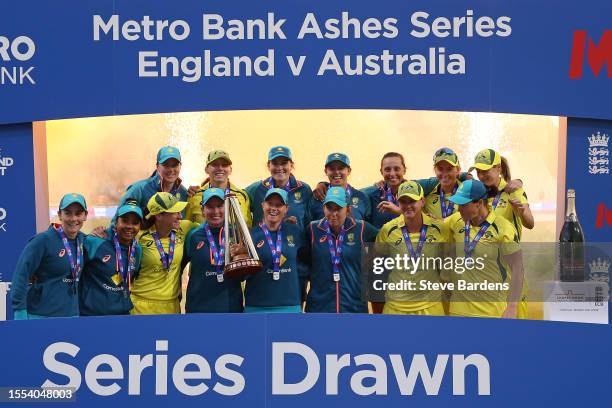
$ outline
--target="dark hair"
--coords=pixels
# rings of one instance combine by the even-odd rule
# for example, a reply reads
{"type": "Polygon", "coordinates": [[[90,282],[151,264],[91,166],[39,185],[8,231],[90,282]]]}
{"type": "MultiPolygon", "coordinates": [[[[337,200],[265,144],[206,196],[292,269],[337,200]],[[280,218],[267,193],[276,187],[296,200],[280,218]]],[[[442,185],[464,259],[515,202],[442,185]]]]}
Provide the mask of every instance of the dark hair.
{"type": "Polygon", "coordinates": [[[149,209],[145,209],[143,213],[143,219],[141,223],[141,229],[143,230],[147,230],[151,228],[154,225],[155,221],[155,217],[146,218],[149,213],[149,209]]]}
{"type": "Polygon", "coordinates": [[[511,176],[509,164],[506,158],[502,156],[501,157],[501,172],[502,176],[506,182],[510,181],[511,180],[511,176]]]}
{"type": "Polygon", "coordinates": [[[385,159],[388,158],[394,158],[392,157],[399,158],[401,161],[402,166],[406,169],[405,161],[403,155],[399,153],[395,152],[388,152],[384,154],[381,160],[381,168],[382,170],[384,158],[385,159]]]}

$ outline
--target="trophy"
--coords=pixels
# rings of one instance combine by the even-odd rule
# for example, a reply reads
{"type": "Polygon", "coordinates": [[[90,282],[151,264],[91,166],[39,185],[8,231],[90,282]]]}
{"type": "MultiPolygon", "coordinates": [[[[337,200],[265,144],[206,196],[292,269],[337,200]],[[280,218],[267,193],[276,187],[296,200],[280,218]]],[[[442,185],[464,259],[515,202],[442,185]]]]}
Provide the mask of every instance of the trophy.
{"type": "Polygon", "coordinates": [[[224,274],[231,278],[240,278],[257,273],[261,269],[263,265],[258,256],[257,252],[250,235],[248,227],[241,212],[239,203],[236,195],[232,193],[228,193],[225,197],[224,207],[225,211],[224,231],[225,251],[225,261],[224,274]],[[246,248],[247,253],[236,257],[233,261],[230,252],[230,246],[234,244],[240,244],[246,248]]]}

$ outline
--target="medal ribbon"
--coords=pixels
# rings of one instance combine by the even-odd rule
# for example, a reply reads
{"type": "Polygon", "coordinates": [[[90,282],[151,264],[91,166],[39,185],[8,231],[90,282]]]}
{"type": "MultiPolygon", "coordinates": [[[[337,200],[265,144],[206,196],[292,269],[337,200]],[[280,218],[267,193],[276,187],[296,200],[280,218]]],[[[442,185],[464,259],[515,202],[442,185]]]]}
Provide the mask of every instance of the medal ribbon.
{"type": "Polygon", "coordinates": [[[464,250],[466,257],[471,257],[476,245],[485,233],[489,227],[490,223],[486,221],[482,223],[482,225],[471,243],[470,240],[470,223],[468,220],[465,225],[464,238],[464,250]]]}
{"type": "Polygon", "coordinates": [[[218,250],[211,230],[209,224],[205,222],[204,227],[205,231],[214,262],[217,274],[223,273],[223,269],[225,258],[225,244],[223,233],[222,234],[223,229],[221,229],[221,238],[219,246],[221,248],[218,250]]]}
{"type": "Polygon", "coordinates": [[[113,236],[113,241],[115,249],[116,255],[116,270],[122,277],[124,284],[127,282],[127,286],[131,291],[131,276],[135,270],[135,266],[136,258],[135,256],[137,243],[136,239],[132,239],[128,253],[128,257],[127,270],[124,266],[122,257],[122,253],[117,233],[115,230],[113,236]]]}
{"type": "Polygon", "coordinates": [[[415,251],[411,241],[408,229],[405,225],[401,227],[402,232],[404,239],[405,244],[409,252],[411,258],[415,260],[420,258],[422,253],[423,248],[426,240],[426,234],[428,227],[426,224],[423,224],[420,230],[420,234],[416,252],[415,251]]]}
{"type": "Polygon", "coordinates": [[[502,192],[501,191],[497,193],[492,203],[492,209],[495,210],[500,200],[502,192]]]}
{"type": "MultiPolygon", "coordinates": [[[[448,206],[447,205],[445,201],[444,193],[442,187],[440,186],[439,190],[440,200],[441,212],[442,218],[445,218],[449,216],[453,213],[454,207],[454,203],[453,203],[449,201],[448,206]]],[[[454,195],[456,192],[458,187],[456,184],[451,195],[454,195]]]]}
{"type": "MultiPolygon", "coordinates": [[[[274,181],[272,177],[269,177],[267,180],[268,185],[268,189],[272,189],[275,186],[274,181]]],[[[283,189],[288,192],[291,190],[290,185],[290,177],[283,189]]]]}
{"type": "Polygon", "coordinates": [[[341,261],[342,247],[345,237],[346,231],[343,225],[339,234],[338,233],[338,238],[334,238],[330,228],[329,223],[327,219],[325,219],[323,225],[323,226],[326,231],[329,250],[332,262],[333,272],[333,277],[335,282],[338,282],[340,279],[340,267],[341,261]]]}
{"type": "Polygon", "coordinates": [[[397,204],[397,201],[394,196],[391,188],[386,182],[383,188],[384,194],[384,200],[387,201],[397,204]]]}
{"type": "Polygon", "coordinates": [[[77,287],[79,282],[81,269],[83,248],[83,243],[79,240],[77,234],[76,243],[76,261],[71,250],[68,239],[64,231],[63,227],[60,225],[55,227],[55,228],[59,235],[62,242],[69,261],[71,274],[75,288],[77,287]]]}
{"type": "Polygon", "coordinates": [[[264,222],[260,223],[260,227],[264,233],[267,242],[272,254],[273,264],[273,270],[276,274],[280,272],[280,264],[282,245],[282,232],[280,226],[277,233],[276,247],[272,240],[271,234],[264,222]]]}
{"type": "Polygon", "coordinates": [[[170,240],[169,245],[169,249],[168,254],[166,254],[158,234],[155,232],[151,232],[153,237],[164,269],[169,272],[173,259],[174,255],[174,251],[176,240],[176,232],[171,230],[169,238],[170,240]]]}

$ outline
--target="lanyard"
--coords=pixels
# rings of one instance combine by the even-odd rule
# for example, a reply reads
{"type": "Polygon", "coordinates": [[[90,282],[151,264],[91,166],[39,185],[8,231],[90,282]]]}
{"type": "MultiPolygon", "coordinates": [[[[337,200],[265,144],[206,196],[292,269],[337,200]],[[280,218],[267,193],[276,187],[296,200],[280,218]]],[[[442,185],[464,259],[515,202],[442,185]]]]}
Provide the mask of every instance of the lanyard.
{"type": "Polygon", "coordinates": [[[421,256],[422,252],[426,239],[426,234],[428,227],[426,224],[423,224],[420,230],[420,234],[416,252],[415,251],[411,241],[408,229],[405,225],[401,227],[402,233],[404,238],[405,244],[409,252],[410,256],[413,260],[418,260],[421,256]]]}
{"type": "Polygon", "coordinates": [[[495,210],[500,200],[502,192],[501,191],[497,193],[492,203],[492,207],[493,211],[495,210]]]}
{"type": "Polygon", "coordinates": [[[397,204],[397,201],[394,196],[391,187],[386,183],[385,183],[383,188],[384,196],[384,200],[387,201],[397,204]]]}
{"type": "MultiPolygon", "coordinates": [[[[441,211],[442,218],[445,218],[449,216],[453,213],[454,207],[454,203],[453,203],[449,201],[448,206],[446,205],[444,193],[441,185],[439,188],[440,201],[441,211]]],[[[452,194],[453,196],[456,192],[458,187],[455,185],[452,194]]]]}
{"type": "Polygon", "coordinates": [[[68,239],[64,231],[63,227],[60,225],[55,228],[59,235],[62,242],[69,261],[71,274],[73,281],[73,292],[76,293],[80,277],[81,268],[82,260],[83,244],[79,239],[77,234],[76,241],[76,261],[73,255],[70,247],[68,239]]]}
{"type": "Polygon", "coordinates": [[[166,254],[158,234],[155,231],[151,234],[154,239],[162,264],[163,268],[168,272],[170,271],[170,267],[173,261],[174,255],[174,251],[176,240],[176,232],[171,230],[169,240],[170,238],[168,255],[166,254]]]}
{"type": "Polygon", "coordinates": [[[331,231],[328,220],[325,218],[323,226],[326,231],[329,250],[332,262],[333,272],[333,278],[334,282],[340,282],[340,267],[341,261],[342,247],[345,237],[346,231],[343,224],[337,238],[335,239],[331,231]]]}
{"type": "Polygon", "coordinates": [[[266,239],[272,254],[273,266],[273,280],[279,280],[280,276],[280,266],[282,243],[282,233],[280,225],[277,234],[276,247],[272,240],[271,234],[264,222],[260,223],[260,227],[264,233],[266,239]]]}
{"type": "MultiPolygon", "coordinates": [[[[267,180],[268,185],[268,189],[272,189],[275,186],[274,181],[272,177],[269,177],[267,180]]],[[[291,190],[290,185],[290,177],[289,179],[284,187],[283,187],[285,191],[289,192],[291,190]]]]}
{"type": "Polygon", "coordinates": [[[135,270],[135,256],[137,243],[136,239],[133,239],[128,252],[128,257],[127,270],[124,266],[121,249],[118,237],[116,230],[113,235],[113,241],[115,249],[116,257],[116,270],[121,276],[125,284],[126,281],[128,285],[123,287],[126,288],[127,286],[128,291],[131,290],[131,279],[132,275],[135,270]]]}
{"type": "Polygon", "coordinates": [[[470,240],[470,223],[468,220],[465,224],[464,239],[464,250],[466,257],[471,257],[476,245],[485,233],[489,227],[490,223],[486,221],[482,223],[482,225],[471,243],[470,240]]]}
{"type": "Polygon", "coordinates": [[[212,233],[209,224],[205,222],[204,228],[208,241],[210,249],[214,263],[216,271],[217,280],[220,284],[224,281],[223,272],[223,268],[225,260],[225,244],[224,237],[222,233],[222,228],[220,233],[221,237],[219,247],[221,248],[218,250],[212,233]]]}

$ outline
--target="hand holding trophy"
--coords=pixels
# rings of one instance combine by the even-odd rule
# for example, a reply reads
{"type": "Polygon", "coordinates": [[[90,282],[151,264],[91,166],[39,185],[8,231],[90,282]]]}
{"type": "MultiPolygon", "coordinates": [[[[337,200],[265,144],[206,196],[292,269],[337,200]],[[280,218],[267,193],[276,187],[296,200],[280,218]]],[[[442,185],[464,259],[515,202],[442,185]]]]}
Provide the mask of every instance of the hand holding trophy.
{"type": "Polygon", "coordinates": [[[231,278],[241,278],[259,272],[262,266],[262,262],[260,261],[255,247],[253,243],[245,220],[240,209],[239,203],[235,194],[230,193],[225,195],[225,223],[224,227],[225,243],[225,263],[224,274],[231,278]]]}

